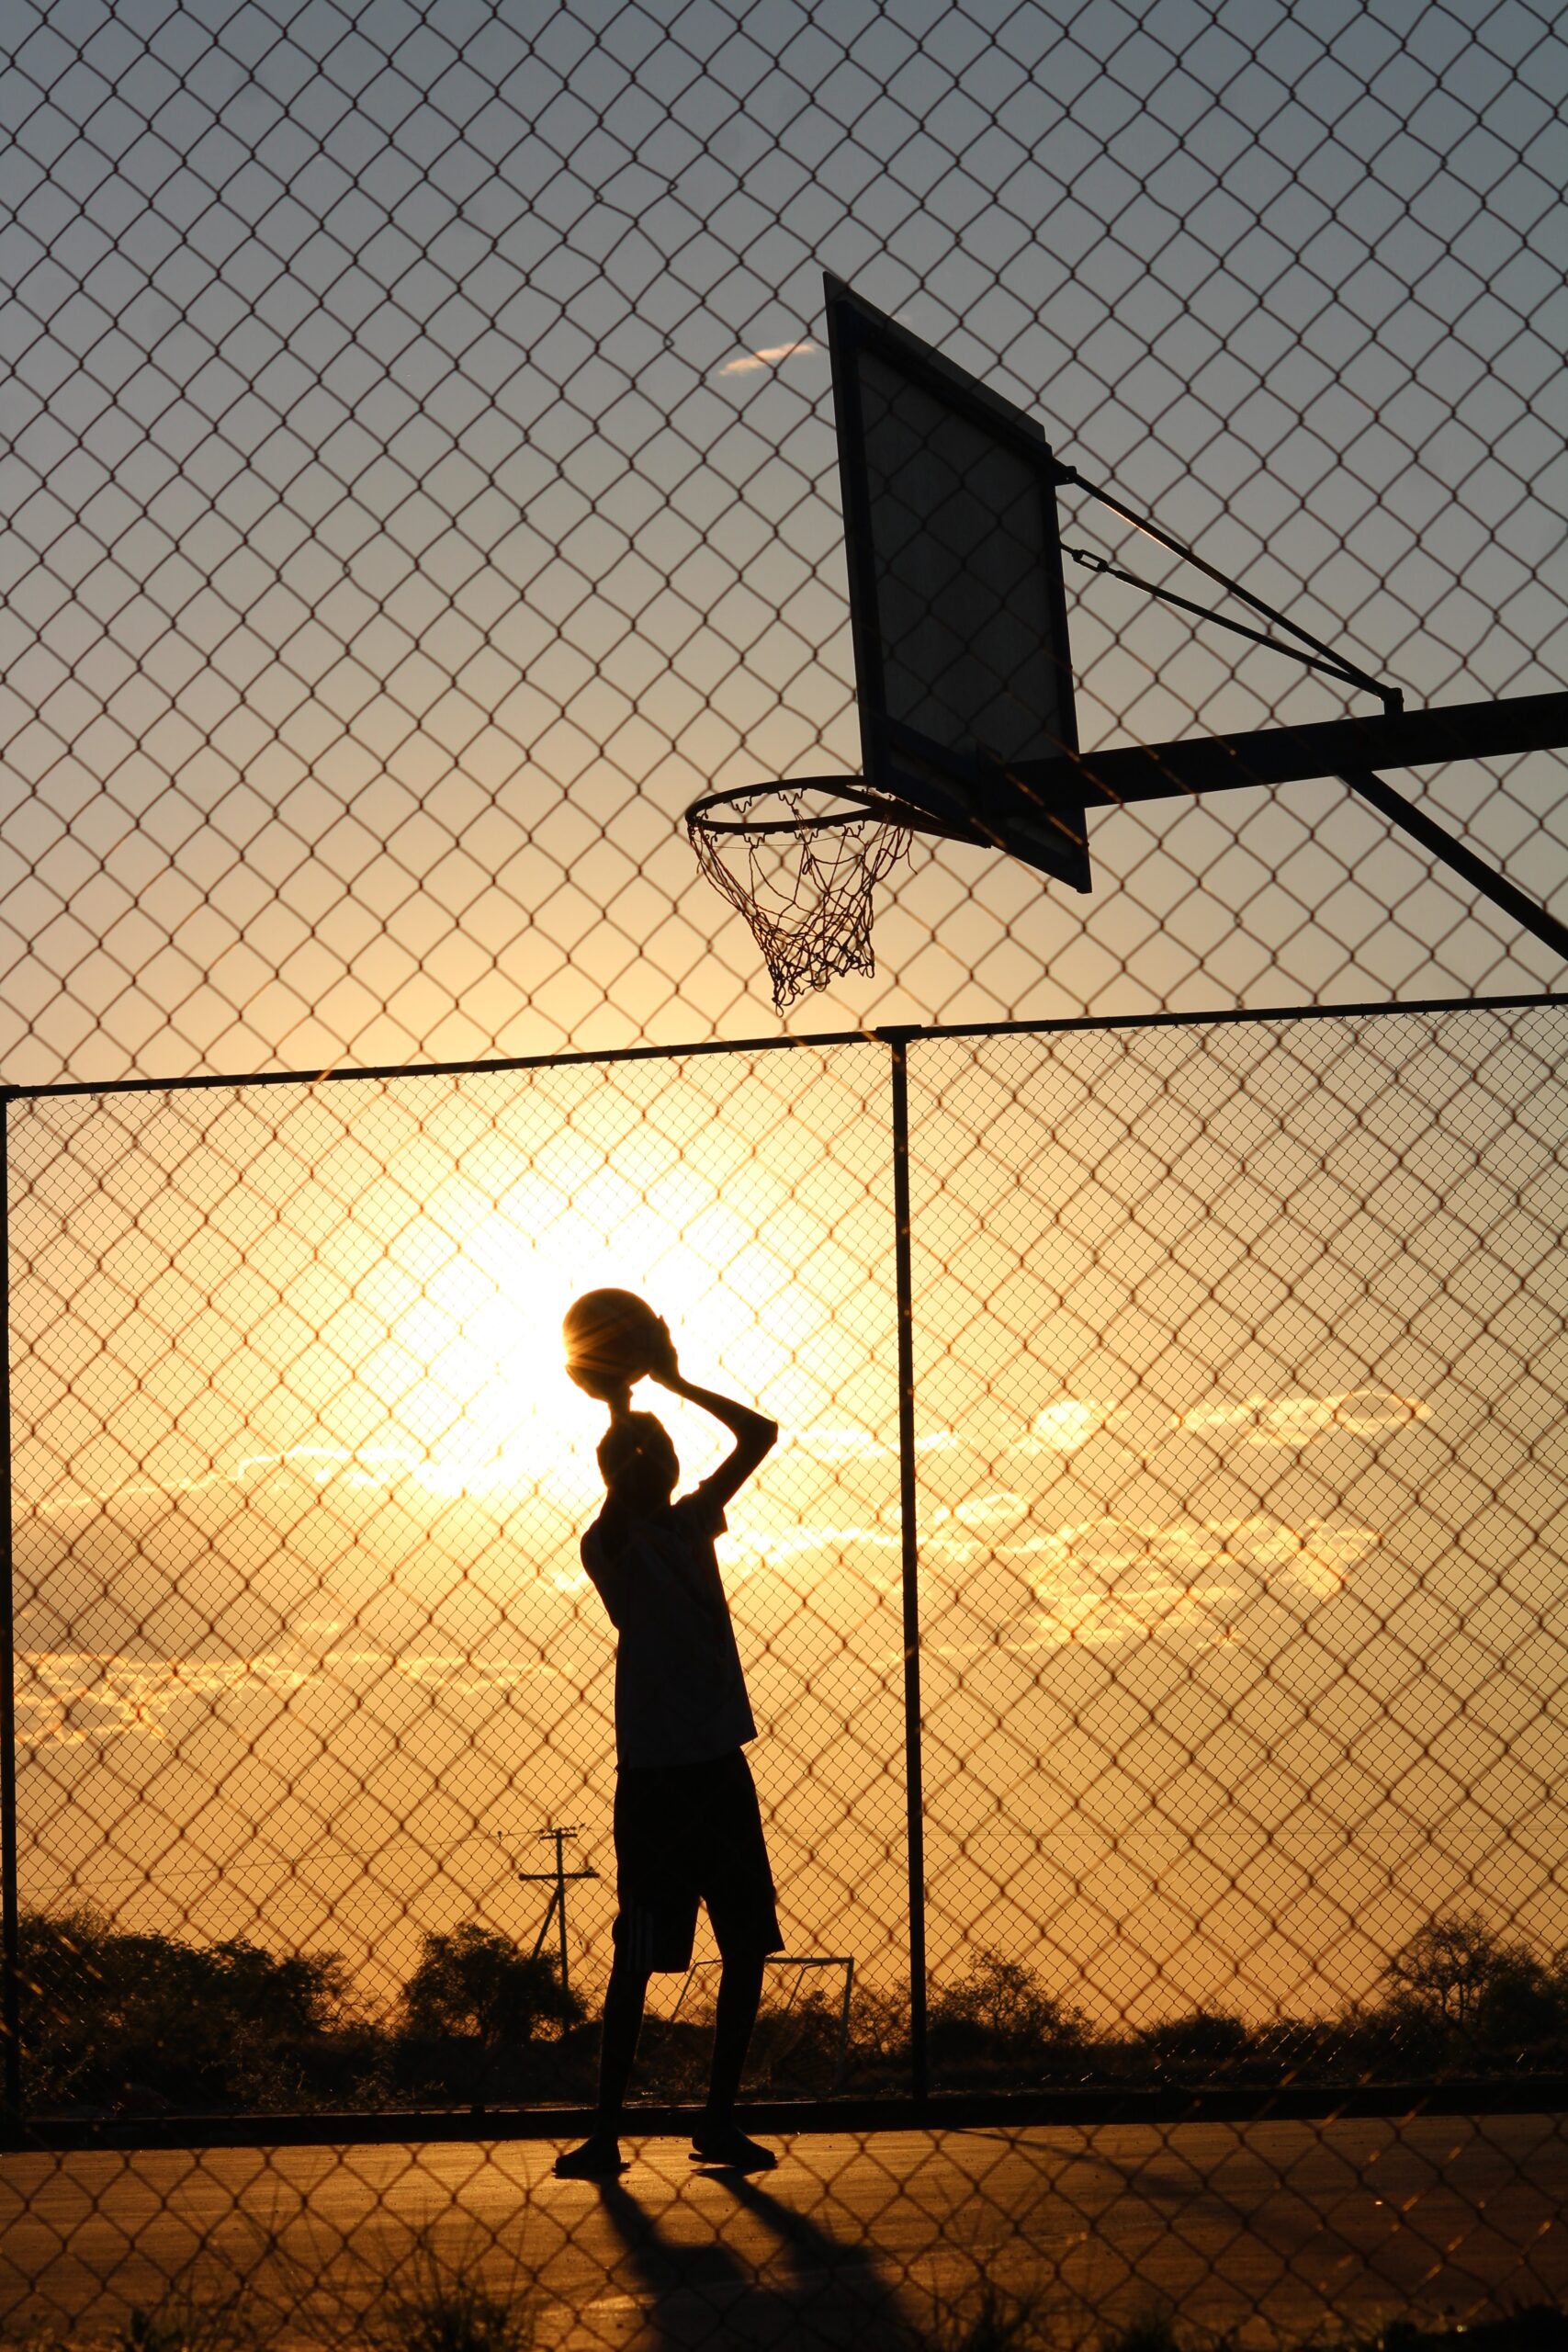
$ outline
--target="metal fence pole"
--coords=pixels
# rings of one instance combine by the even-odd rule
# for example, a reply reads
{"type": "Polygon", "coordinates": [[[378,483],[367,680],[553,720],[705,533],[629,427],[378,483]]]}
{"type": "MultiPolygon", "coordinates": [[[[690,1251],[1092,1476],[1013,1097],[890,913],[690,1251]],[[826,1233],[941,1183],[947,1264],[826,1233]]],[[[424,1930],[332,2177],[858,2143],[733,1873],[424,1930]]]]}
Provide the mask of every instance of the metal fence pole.
{"type": "Polygon", "coordinates": [[[911,1224],[909,1183],[907,1033],[884,1031],[891,1054],[891,1114],[896,1221],[895,1253],[897,1329],[898,1409],[910,1991],[910,2069],[912,2096],[919,2103],[928,2098],[926,1940],[926,1895],[923,1842],[922,1723],[918,1575],[919,1571],[915,1442],[911,1224]]]}
{"type": "Polygon", "coordinates": [[[20,2121],[22,2099],[19,2002],[19,1927],[17,1805],[13,1539],[12,1521],[8,1190],[10,1093],[0,1096],[0,1640],[5,1651],[0,1675],[0,2033],[4,2039],[3,2099],[6,2121],[14,2125],[20,2121]]]}

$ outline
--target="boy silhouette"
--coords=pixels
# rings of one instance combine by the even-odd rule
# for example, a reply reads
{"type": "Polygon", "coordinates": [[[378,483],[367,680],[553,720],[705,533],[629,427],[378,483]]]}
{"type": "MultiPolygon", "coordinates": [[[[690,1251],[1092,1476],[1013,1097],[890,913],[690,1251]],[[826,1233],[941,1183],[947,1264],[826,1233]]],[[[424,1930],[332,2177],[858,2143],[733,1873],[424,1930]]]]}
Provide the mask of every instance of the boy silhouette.
{"type": "Polygon", "coordinates": [[[714,1547],[728,1502],[777,1442],[777,1423],[683,1378],[665,1324],[650,1378],[719,1420],[737,1442],[716,1473],[677,1501],[680,1464],[669,1434],[655,1415],[630,1410],[630,1384],[573,1374],[611,1407],[611,1423],[597,1451],[606,1500],[581,1541],[581,1559],[616,1629],[615,1836],[619,1907],[603,2024],[597,2124],[586,2142],[557,2159],[558,2177],[603,2179],[623,2172],[618,2133],[651,1973],[689,1967],[699,1901],[705,1902],[722,1960],[707,2105],[693,2135],[692,2160],[750,2172],[773,2168],[776,2156],[739,2130],[733,2109],[759,2005],[765,1956],[782,1948],[772,1874],[745,1745],[757,1736],[714,1547]]]}

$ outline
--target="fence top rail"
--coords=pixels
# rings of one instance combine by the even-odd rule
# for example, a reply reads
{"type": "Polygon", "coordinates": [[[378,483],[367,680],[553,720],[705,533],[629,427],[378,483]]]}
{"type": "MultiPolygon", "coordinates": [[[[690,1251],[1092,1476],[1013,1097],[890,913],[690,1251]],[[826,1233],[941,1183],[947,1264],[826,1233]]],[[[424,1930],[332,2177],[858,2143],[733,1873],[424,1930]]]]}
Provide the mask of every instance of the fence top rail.
{"type": "Polygon", "coordinates": [[[268,1086],[293,1086],[513,1074],[575,1067],[619,1065],[880,1044],[900,1051],[913,1043],[996,1036],[1224,1026],[1271,1023],[1568,1007],[1568,990],[1531,993],[1044,1018],[950,1024],[881,1024],[860,1029],[559,1052],[525,1056],[285,1070],[0,1085],[0,1104],[62,1098],[181,1092],[268,1086]]]}

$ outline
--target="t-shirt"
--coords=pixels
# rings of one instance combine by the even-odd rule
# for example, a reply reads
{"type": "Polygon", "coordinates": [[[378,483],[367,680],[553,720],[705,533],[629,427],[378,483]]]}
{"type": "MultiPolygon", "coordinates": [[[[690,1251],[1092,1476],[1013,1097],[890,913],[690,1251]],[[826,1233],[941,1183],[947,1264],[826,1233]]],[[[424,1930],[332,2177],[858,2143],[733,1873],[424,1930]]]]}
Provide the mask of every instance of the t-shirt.
{"type": "Polygon", "coordinates": [[[706,1485],[653,1515],[617,1515],[610,1503],[581,1538],[581,1559],[616,1628],[615,1712],[617,1758],[622,1766],[663,1766],[699,1762],[728,1752],[755,1738],[756,1731],[714,1547],[727,1525],[723,1504],[706,1485]]]}

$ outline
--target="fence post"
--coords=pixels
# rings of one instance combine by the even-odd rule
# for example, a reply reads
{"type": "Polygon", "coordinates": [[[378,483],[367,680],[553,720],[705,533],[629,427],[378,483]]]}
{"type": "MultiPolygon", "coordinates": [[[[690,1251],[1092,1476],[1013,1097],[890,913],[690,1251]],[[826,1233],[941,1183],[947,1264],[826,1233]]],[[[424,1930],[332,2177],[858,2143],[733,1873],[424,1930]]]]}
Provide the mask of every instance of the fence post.
{"type": "Polygon", "coordinates": [[[9,1298],[9,1116],[13,1092],[0,1090],[0,1640],[5,1651],[0,1669],[0,2035],[4,2041],[3,2101],[6,2122],[13,2131],[21,2123],[22,2098],[19,2000],[19,1928],[16,1757],[15,1636],[9,1298]]]}
{"type": "Polygon", "coordinates": [[[910,2072],[912,2095],[922,2105],[929,2095],[927,2028],[926,1896],[923,1838],[923,1770],[919,1600],[919,1541],[917,1515],[911,1227],[907,1048],[910,1032],[889,1029],[881,1032],[891,1051],[891,1118],[894,1169],[898,1407],[910,1997],[910,2072]]]}

